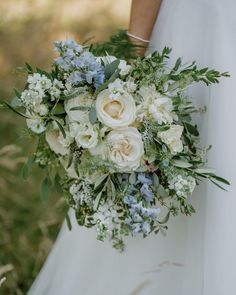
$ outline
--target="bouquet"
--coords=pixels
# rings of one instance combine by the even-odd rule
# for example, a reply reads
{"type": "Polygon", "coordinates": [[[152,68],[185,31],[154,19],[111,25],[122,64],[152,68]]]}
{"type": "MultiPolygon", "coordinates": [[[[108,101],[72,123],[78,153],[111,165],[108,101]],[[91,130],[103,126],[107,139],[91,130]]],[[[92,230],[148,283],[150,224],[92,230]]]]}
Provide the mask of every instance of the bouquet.
{"type": "Polygon", "coordinates": [[[197,127],[193,122],[191,114],[202,111],[196,108],[186,93],[186,89],[195,82],[203,82],[207,85],[218,83],[220,77],[229,75],[208,68],[198,69],[195,63],[183,64],[180,57],[172,68],[167,63],[171,52],[171,48],[164,48],[161,53],[154,52],[144,57],[136,57],[134,47],[121,33],[104,44],[92,45],[80,45],[73,40],[59,41],[55,42],[55,49],[58,54],[49,73],[36,67],[35,71],[28,63],[24,68],[27,73],[27,83],[23,91],[16,91],[16,98],[12,104],[6,103],[9,108],[26,119],[28,129],[38,140],[37,149],[22,169],[25,176],[33,162],[44,168],[45,178],[42,183],[42,198],[46,201],[54,180],[56,186],[66,199],[69,206],[73,208],[79,225],[95,228],[98,240],[109,239],[116,249],[123,250],[125,246],[125,237],[141,234],[144,238],[150,234],[166,231],[169,217],[181,214],[190,215],[195,212],[190,198],[201,179],[207,179],[224,190],[222,183],[228,185],[228,181],[216,175],[213,170],[207,167],[206,154],[209,148],[200,146],[200,135],[197,127]]]}

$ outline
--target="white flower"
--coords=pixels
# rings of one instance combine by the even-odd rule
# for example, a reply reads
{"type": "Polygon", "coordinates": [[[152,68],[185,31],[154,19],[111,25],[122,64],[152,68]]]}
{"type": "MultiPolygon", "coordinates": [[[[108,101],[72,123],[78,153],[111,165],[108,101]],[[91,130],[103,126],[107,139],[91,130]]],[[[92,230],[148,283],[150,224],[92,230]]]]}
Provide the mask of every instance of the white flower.
{"type": "Polygon", "coordinates": [[[121,94],[117,99],[112,99],[109,97],[110,93],[108,89],[106,89],[99,93],[97,98],[96,105],[96,109],[98,118],[100,122],[109,127],[114,128],[119,128],[126,127],[133,123],[136,117],[136,109],[135,102],[133,98],[130,94],[126,93],[121,94]]]}
{"type": "Polygon", "coordinates": [[[130,64],[129,66],[125,60],[120,60],[119,66],[118,67],[120,70],[120,75],[123,76],[128,74],[132,67],[131,66],[130,64]]]}
{"type": "Polygon", "coordinates": [[[29,89],[33,89],[40,90],[40,89],[47,90],[51,88],[52,87],[52,83],[50,79],[49,79],[44,75],[42,75],[38,73],[34,73],[33,75],[29,75],[28,80],[29,85],[29,89]]]}
{"type": "Polygon", "coordinates": [[[89,122],[89,108],[87,110],[86,107],[89,107],[90,107],[92,103],[92,99],[91,95],[87,92],[79,94],[77,97],[65,101],[65,110],[68,116],[70,122],[78,122],[83,124],[89,122]],[[85,107],[84,110],[70,110],[75,107],[80,107],[85,107]]]}
{"type": "Polygon", "coordinates": [[[141,135],[136,128],[130,127],[125,129],[119,130],[114,130],[109,133],[107,137],[107,141],[109,146],[109,156],[110,160],[114,162],[118,166],[121,168],[126,168],[129,170],[133,170],[137,169],[140,165],[141,159],[144,154],[144,148],[142,140],[141,135]]]}
{"type": "Polygon", "coordinates": [[[87,124],[80,127],[75,138],[77,145],[88,149],[93,148],[97,145],[98,141],[98,133],[95,129],[91,124],[87,124]]]}
{"type": "Polygon", "coordinates": [[[33,109],[35,112],[40,114],[40,116],[44,116],[48,113],[48,109],[47,105],[43,104],[36,104],[34,108],[33,109]]]}
{"type": "Polygon", "coordinates": [[[125,89],[125,84],[121,79],[117,78],[116,80],[108,85],[108,88],[110,92],[109,97],[112,98],[116,99],[117,98],[122,94],[126,92],[125,89]]]}
{"type": "Polygon", "coordinates": [[[30,108],[34,107],[35,104],[37,104],[41,103],[44,95],[44,93],[39,93],[38,91],[30,90],[24,90],[21,95],[21,100],[26,107],[30,108]]]}
{"type": "Polygon", "coordinates": [[[64,89],[64,86],[62,82],[56,79],[54,79],[53,82],[52,86],[49,91],[50,94],[52,98],[51,97],[52,101],[59,97],[61,93],[61,90],[64,89]]]}
{"type": "Polygon", "coordinates": [[[140,113],[144,116],[146,111],[147,116],[148,115],[149,115],[156,121],[160,124],[164,123],[165,124],[171,124],[176,117],[176,115],[173,111],[173,107],[172,100],[166,96],[162,96],[161,94],[157,92],[154,85],[150,85],[152,86],[142,86],[139,92],[143,99],[143,102],[140,104],[139,109],[139,113],[140,113]]]}
{"type": "Polygon", "coordinates": [[[165,131],[158,132],[158,136],[170,149],[171,153],[175,154],[181,152],[183,149],[183,144],[181,140],[182,133],[184,128],[182,127],[184,126],[176,125],[171,125],[169,129],[165,131]]]}
{"type": "Polygon", "coordinates": [[[37,133],[35,134],[39,134],[45,131],[46,130],[46,126],[44,121],[39,118],[35,118],[31,119],[26,119],[26,121],[28,128],[32,130],[32,132],[37,133]]]}
{"type": "MultiPolygon", "coordinates": [[[[120,70],[120,75],[123,76],[127,75],[132,67],[131,66],[130,64],[129,66],[125,60],[119,60],[118,70],[119,68],[120,70]]],[[[103,62],[104,65],[107,65],[113,62],[114,61],[118,59],[115,56],[107,55],[106,56],[98,57],[97,60],[100,64],[101,63],[103,62]]]]}
{"type": "Polygon", "coordinates": [[[53,151],[57,154],[59,154],[63,156],[69,154],[69,146],[71,142],[71,140],[68,133],[66,134],[66,138],[64,139],[63,135],[59,129],[57,128],[53,128],[55,129],[48,130],[46,133],[46,134],[45,138],[48,144],[52,151],[53,151]]]}

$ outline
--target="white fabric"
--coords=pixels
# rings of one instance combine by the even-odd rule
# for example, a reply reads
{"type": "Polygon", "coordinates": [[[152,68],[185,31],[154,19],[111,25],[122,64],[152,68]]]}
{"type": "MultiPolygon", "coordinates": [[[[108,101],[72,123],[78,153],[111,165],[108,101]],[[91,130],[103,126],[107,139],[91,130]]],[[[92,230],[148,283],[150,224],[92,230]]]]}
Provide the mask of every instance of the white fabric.
{"type": "Polygon", "coordinates": [[[210,184],[202,184],[197,190],[192,199],[198,212],[191,218],[183,216],[171,220],[167,236],[153,236],[143,240],[142,238],[128,240],[126,253],[120,254],[112,249],[108,243],[102,243],[96,240],[94,231],[77,227],[74,220],[72,233],[64,225],[53,249],[45,265],[28,294],[33,295],[133,295],[137,294],[144,295],[227,295],[235,294],[236,270],[236,237],[235,233],[236,217],[235,211],[236,205],[236,172],[235,168],[236,134],[235,130],[236,126],[236,57],[236,0],[164,0],[153,33],[151,48],[161,50],[165,45],[173,48],[171,63],[180,55],[186,62],[196,59],[199,65],[213,67],[223,71],[231,71],[231,78],[224,78],[219,85],[207,89],[203,86],[194,86],[190,91],[196,104],[200,106],[208,105],[208,113],[195,118],[199,123],[204,142],[214,144],[209,156],[209,165],[214,166],[219,174],[231,180],[232,185],[227,194],[210,184]]]}

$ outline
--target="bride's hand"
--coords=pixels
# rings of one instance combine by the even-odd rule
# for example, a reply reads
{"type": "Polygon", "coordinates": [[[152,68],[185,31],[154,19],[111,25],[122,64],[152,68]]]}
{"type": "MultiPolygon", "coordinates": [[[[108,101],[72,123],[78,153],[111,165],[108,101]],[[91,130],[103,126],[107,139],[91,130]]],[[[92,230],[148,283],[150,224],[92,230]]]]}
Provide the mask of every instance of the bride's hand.
{"type": "Polygon", "coordinates": [[[137,49],[140,56],[144,55],[148,46],[153,27],[156,20],[161,3],[162,0],[150,0],[146,1],[142,0],[132,0],[129,29],[128,30],[128,34],[132,43],[139,45],[141,47],[137,49]]]}

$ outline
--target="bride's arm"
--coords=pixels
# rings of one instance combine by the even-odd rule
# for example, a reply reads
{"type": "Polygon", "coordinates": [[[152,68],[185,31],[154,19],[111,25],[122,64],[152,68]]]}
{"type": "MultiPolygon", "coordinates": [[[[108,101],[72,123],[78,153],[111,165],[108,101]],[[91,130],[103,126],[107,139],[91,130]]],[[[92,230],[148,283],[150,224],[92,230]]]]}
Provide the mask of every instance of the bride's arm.
{"type": "MultiPolygon", "coordinates": [[[[153,27],[155,23],[158,13],[162,0],[132,0],[130,19],[129,30],[128,28],[128,33],[137,37],[144,40],[149,40],[152,32],[153,27]]],[[[141,41],[133,37],[129,37],[134,43],[146,46],[148,45],[148,42],[141,41]]],[[[145,49],[144,50],[140,53],[144,53],[145,49]]]]}

